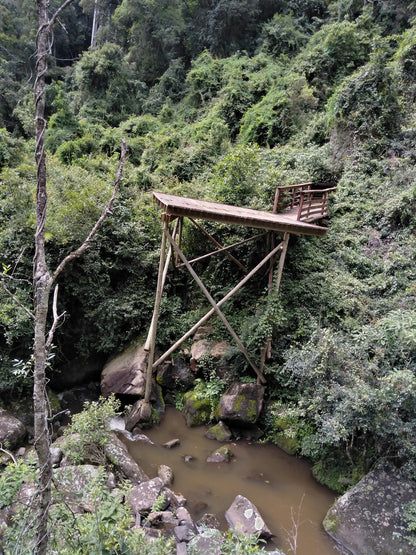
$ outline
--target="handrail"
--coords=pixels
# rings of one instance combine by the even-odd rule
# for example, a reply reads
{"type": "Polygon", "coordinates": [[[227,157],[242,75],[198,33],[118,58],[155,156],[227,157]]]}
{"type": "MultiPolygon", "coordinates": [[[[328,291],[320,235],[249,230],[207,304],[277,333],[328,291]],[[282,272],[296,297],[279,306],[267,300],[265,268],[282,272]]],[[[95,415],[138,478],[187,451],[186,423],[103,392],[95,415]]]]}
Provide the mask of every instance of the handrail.
{"type": "Polygon", "coordinates": [[[320,189],[310,189],[303,191],[302,190],[302,194],[316,193],[325,193],[330,192],[336,190],[336,187],[330,187],[332,188],[320,189]]]}
{"type": "Polygon", "coordinates": [[[331,183],[324,183],[307,182],[298,184],[282,186],[277,186],[273,207],[273,212],[276,213],[281,210],[292,210],[298,207],[297,214],[297,220],[315,220],[327,215],[327,204],[328,194],[337,188],[331,183]],[[320,186],[325,188],[319,188],[320,186]]]}

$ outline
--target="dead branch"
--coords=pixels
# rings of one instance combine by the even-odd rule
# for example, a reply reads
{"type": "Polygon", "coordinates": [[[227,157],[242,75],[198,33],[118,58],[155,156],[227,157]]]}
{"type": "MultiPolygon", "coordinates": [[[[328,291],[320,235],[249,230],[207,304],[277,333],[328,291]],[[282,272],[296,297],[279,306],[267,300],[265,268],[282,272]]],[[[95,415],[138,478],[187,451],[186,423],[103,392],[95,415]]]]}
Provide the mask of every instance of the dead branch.
{"type": "Polygon", "coordinates": [[[303,494],[300,502],[297,509],[297,513],[295,516],[295,512],[293,506],[291,508],[291,523],[292,525],[290,530],[283,527],[284,532],[285,531],[289,545],[290,550],[292,555],[296,555],[298,546],[298,535],[300,526],[306,521],[300,521],[300,517],[305,494],[303,494]]]}
{"type": "Polygon", "coordinates": [[[15,465],[17,464],[17,460],[14,456],[9,450],[5,449],[0,445],[0,452],[2,452],[9,456],[12,460],[15,465]]]}
{"type": "Polygon", "coordinates": [[[65,10],[68,5],[72,3],[73,0],[66,0],[56,11],[49,20],[48,26],[48,30],[52,27],[58,17],[63,10],[65,10]]]}
{"type": "Polygon", "coordinates": [[[54,290],[52,310],[53,312],[53,322],[48,334],[47,340],[45,346],[48,353],[51,348],[54,334],[58,326],[60,319],[66,314],[66,310],[58,316],[57,308],[58,286],[56,283],[54,290]]]}
{"type": "Polygon", "coordinates": [[[87,237],[80,247],[65,257],[52,275],[52,282],[54,282],[67,265],[68,263],[82,255],[88,247],[106,217],[112,213],[111,211],[119,186],[126,157],[127,147],[126,141],[123,138],[122,145],[119,166],[117,171],[111,198],[102,212],[101,215],[95,224],[87,237]]]}

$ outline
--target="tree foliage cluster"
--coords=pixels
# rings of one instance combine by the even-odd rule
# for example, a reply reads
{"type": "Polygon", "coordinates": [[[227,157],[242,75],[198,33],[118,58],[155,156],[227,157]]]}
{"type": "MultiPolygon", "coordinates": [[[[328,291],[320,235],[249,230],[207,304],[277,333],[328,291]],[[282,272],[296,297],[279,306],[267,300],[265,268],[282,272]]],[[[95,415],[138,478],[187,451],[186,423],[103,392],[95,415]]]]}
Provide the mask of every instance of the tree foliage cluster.
{"type": "MultiPolygon", "coordinates": [[[[330,229],[325,239],[292,238],[277,311],[270,308],[266,299],[257,300],[266,291],[266,276],[237,295],[224,310],[229,319],[242,333],[255,359],[259,360],[263,338],[272,335],[273,355],[267,366],[269,398],[285,407],[294,424],[288,433],[299,436],[301,453],[311,458],[318,478],[341,490],[381,459],[390,459],[416,476],[416,453],[412,441],[416,424],[415,230],[416,226],[415,126],[416,64],[415,3],[409,0],[194,0],[129,0],[102,2],[96,47],[88,48],[94,3],[77,1],[63,17],[54,37],[55,58],[48,75],[47,109],[49,120],[47,132],[50,202],[46,235],[51,266],[79,242],[103,206],[122,136],[129,142],[129,158],[113,218],[106,222],[92,249],[62,275],[59,300],[67,311],[65,324],[56,332],[55,367],[62,370],[72,359],[101,362],[147,330],[152,310],[160,232],[157,209],[151,204],[151,189],[265,209],[271,209],[275,187],[305,181],[338,182],[331,206],[330,229]]],[[[34,13],[30,2],[0,2],[0,272],[0,391],[18,387],[15,362],[30,359],[31,327],[24,308],[30,305],[35,170],[31,158],[33,134],[30,76],[33,69],[34,13]]],[[[168,279],[169,300],[162,303],[160,345],[179,335],[203,308],[193,286],[178,272],[168,279]]],[[[201,262],[196,268],[215,295],[223,293],[238,271],[227,258],[201,262]]],[[[224,243],[246,238],[251,232],[210,224],[209,229],[224,243]]],[[[195,230],[185,229],[184,246],[190,255],[199,255],[205,239],[195,230]]],[[[247,266],[256,262],[265,246],[260,239],[253,250],[238,246],[237,254],[247,266]]],[[[273,418],[268,420],[270,437],[277,433],[273,418]]],[[[241,367],[243,360],[236,354],[229,364],[241,367]]],[[[225,332],[219,324],[214,333],[222,337],[225,332]]]]}

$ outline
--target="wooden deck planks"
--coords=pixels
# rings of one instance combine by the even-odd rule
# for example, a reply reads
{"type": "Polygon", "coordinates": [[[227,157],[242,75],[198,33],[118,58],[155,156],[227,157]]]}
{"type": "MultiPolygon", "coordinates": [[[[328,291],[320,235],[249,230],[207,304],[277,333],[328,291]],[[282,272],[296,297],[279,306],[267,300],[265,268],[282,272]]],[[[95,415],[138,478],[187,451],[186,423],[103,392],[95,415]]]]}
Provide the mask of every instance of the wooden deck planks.
{"type": "Polygon", "coordinates": [[[179,217],[186,217],[226,223],[231,224],[283,232],[305,235],[322,236],[326,234],[327,228],[302,221],[297,221],[297,211],[295,215],[291,212],[277,214],[213,202],[194,199],[156,192],[153,195],[156,202],[164,211],[164,213],[172,219],[179,217]]]}

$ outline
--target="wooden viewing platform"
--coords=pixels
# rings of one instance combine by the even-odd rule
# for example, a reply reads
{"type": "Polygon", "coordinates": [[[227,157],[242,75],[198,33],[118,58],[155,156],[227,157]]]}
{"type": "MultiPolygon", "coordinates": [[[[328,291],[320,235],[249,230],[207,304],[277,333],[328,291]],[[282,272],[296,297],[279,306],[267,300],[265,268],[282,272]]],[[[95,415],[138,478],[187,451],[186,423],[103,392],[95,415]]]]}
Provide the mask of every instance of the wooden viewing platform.
{"type": "Polygon", "coordinates": [[[255,365],[241,341],[220,309],[222,305],[233,295],[267,263],[269,263],[269,291],[271,291],[274,277],[274,268],[279,254],[279,263],[274,289],[279,290],[290,235],[324,236],[328,228],[312,223],[328,216],[328,195],[336,188],[331,184],[309,182],[290,186],[283,186],[276,189],[272,213],[263,211],[156,192],[153,193],[154,199],[162,210],[161,218],[164,223],[162,238],[157,287],[153,316],[145,347],[149,351],[144,404],[149,404],[153,370],[166,359],[205,322],[214,314],[219,317],[243,353],[248,363],[257,375],[258,383],[265,383],[263,372],[264,361],[270,350],[270,341],[265,345],[260,369],[255,365]],[[172,258],[176,267],[185,266],[209,302],[212,307],[190,330],[155,361],[155,352],[156,332],[162,294],[170,262],[172,258]],[[220,253],[225,254],[247,274],[220,301],[215,301],[196,273],[192,265],[198,261],[220,253]],[[196,219],[262,229],[261,233],[232,245],[223,246],[198,223],[196,219]],[[216,250],[189,261],[181,250],[183,222],[185,216],[215,244],[216,250]],[[269,253],[250,271],[229,252],[233,247],[264,237],[269,253]],[[283,234],[283,240],[276,245],[275,233],[283,234]],[[171,222],[176,222],[172,230],[171,222]]]}
{"type": "MultiPolygon", "coordinates": [[[[153,196],[158,205],[163,209],[162,219],[171,221],[179,217],[185,217],[204,220],[269,230],[269,231],[286,232],[297,234],[322,236],[326,234],[327,228],[311,224],[298,218],[298,209],[294,204],[290,209],[281,213],[273,213],[218,203],[154,192],[153,196]]],[[[314,219],[319,219],[315,208],[313,212],[314,219]]]]}

